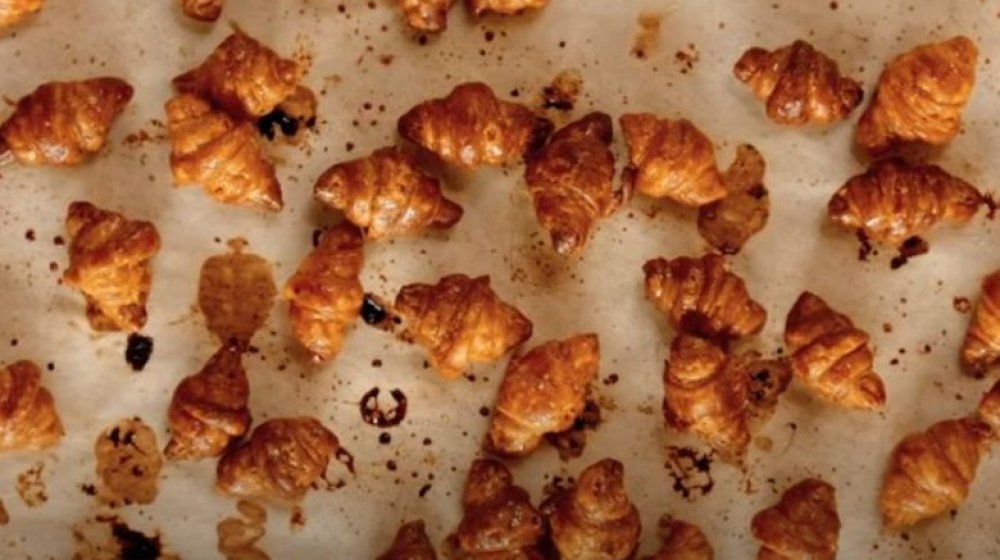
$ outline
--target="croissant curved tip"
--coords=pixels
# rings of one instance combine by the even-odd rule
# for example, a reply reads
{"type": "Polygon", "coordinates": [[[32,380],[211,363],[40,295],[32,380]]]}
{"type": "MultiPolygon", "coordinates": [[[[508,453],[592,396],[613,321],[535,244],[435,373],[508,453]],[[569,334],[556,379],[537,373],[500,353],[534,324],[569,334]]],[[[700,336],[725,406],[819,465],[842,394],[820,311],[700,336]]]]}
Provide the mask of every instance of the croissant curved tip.
{"type": "Polygon", "coordinates": [[[438,228],[445,229],[453,226],[460,221],[464,214],[464,209],[458,204],[446,198],[442,198],[441,204],[437,208],[433,221],[433,226],[438,228]]]}

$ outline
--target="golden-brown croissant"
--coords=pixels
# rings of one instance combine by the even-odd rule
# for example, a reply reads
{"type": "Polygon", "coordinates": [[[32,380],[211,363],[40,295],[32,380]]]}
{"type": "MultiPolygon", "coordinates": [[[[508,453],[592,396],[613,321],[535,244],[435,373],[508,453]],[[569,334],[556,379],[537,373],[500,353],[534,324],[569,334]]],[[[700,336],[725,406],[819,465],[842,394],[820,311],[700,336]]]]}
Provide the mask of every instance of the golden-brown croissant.
{"type": "Polygon", "coordinates": [[[976,415],[979,419],[990,426],[993,431],[994,439],[1000,439],[1000,381],[998,381],[992,387],[982,398],[977,408],[976,415]]]}
{"type": "Polygon", "coordinates": [[[368,238],[375,239],[417,233],[429,228],[440,229],[449,228],[459,221],[463,214],[462,207],[442,195],[440,183],[437,179],[422,172],[412,157],[396,147],[388,147],[377,150],[367,157],[337,164],[321,175],[314,188],[314,197],[326,206],[343,211],[348,220],[364,230],[368,238]]]}
{"type": "Polygon", "coordinates": [[[219,456],[248,431],[251,421],[251,417],[248,409],[249,383],[241,362],[241,352],[237,346],[224,346],[218,350],[199,372],[182,380],[175,390],[168,411],[168,420],[171,437],[164,451],[166,459],[199,459],[219,456]]]}
{"type": "Polygon", "coordinates": [[[537,448],[546,434],[560,433],[568,430],[583,411],[591,383],[597,376],[600,363],[599,339],[596,334],[582,334],[563,341],[547,342],[510,361],[500,387],[485,447],[489,450],[503,455],[522,456],[529,454],[537,448]]]}
{"type": "Polygon", "coordinates": [[[647,196],[658,198],[666,197],[678,203],[688,206],[701,206],[723,198],[728,194],[721,173],[716,165],[713,143],[696,126],[686,119],[674,120],[660,119],[650,113],[634,113],[620,116],[620,124],[628,147],[630,163],[626,170],[625,182],[647,196]]]}
{"type": "Polygon", "coordinates": [[[559,130],[545,147],[529,157],[525,176],[539,223],[550,235],[553,246],[558,253],[568,255],[582,251],[597,221],[609,215],[622,205],[627,196],[623,191],[615,192],[613,184],[615,165],[614,155],[610,148],[613,134],[613,122],[608,114],[593,112],[559,130]]]}
{"type": "Polygon", "coordinates": [[[58,442],[65,433],[51,393],[41,385],[41,370],[33,362],[21,360],[0,368],[0,451],[25,450],[40,450],[50,447],[58,442]]]}
{"type": "Polygon", "coordinates": [[[364,292],[359,279],[363,263],[363,241],[360,231],[351,224],[345,223],[325,232],[320,238],[318,246],[312,250],[284,287],[284,296],[289,302],[289,317],[295,337],[309,352],[315,361],[325,361],[337,355],[341,349],[348,329],[357,320],[364,298],[364,292]]]}
{"type": "Polygon", "coordinates": [[[791,359],[791,365],[796,377],[826,401],[844,407],[869,410],[883,408],[886,398],[885,389],[882,379],[873,370],[873,354],[869,344],[870,338],[867,333],[857,328],[848,317],[834,310],[819,296],[808,291],[801,294],[787,316],[784,337],[791,359]]]}
{"type": "Polygon", "coordinates": [[[862,102],[863,90],[857,81],[841,76],[837,63],[805,41],[797,40],[791,44],[772,51],[757,47],[747,50],[735,65],[733,71],[735,76],[742,82],[747,84],[758,98],[765,100],[768,117],[779,124],[800,125],[809,123],[828,124],[842,120],[862,102]]]}
{"type": "Polygon", "coordinates": [[[580,475],[574,486],[565,490],[553,499],[553,510],[549,518],[552,541],[561,558],[574,558],[600,560],[624,560],[631,557],[638,546],[641,529],[639,514],[635,506],[629,499],[624,486],[624,466],[614,459],[605,459],[586,468],[580,475]]]}
{"type": "Polygon", "coordinates": [[[722,199],[699,207],[698,230],[701,236],[714,248],[724,254],[737,254],[750,238],[764,228],[768,220],[770,205],[768,192],[763,182],[766,167],[766,163],[759,151],[750,144],[738,145],[736,158],[724,175],[724,181],[728,194],[722,199]]]}
{"type": "Polygon", "coordinates": [[[551,133],[553,126],[551,122],[535,115],[531,109],[521,104],[500,100],[486,84],[474,82],[459,85],[444,98],[429,100],[415,106],[398,120],[398,130],[401,136],[436,154],[447,163],[469,168],[477,167],[481,165],[504,166],[515,164],[525,155],[540,147],[551,133]]]}
{"type": "Polygon", "coordinates": [[[444,31],[447,27],[447,19],[448,13],[455,0],[397,0],[400,9],[403,13],[408,25],[415,30],[423,32],[435,33],[444,31]]]}
{"type": "Polygon", "coordinates": [[[547,4],[549,0],[466,0],[467,7],[476,17],[491,13],[506,15],[515,15],[530,9],[539,9],[544,8],[547,4]]]}
{"type": "Polygon", "coordinates": [[[280,211],[283,206],[282,193],[273,165],[264,155],[253,124],[245,121],[239,124],[226,114],[213,108],[208,102],[194,95],[180,95],[171,99],[166,106],[171,149],[170,163],[174,182],[180,186],[201,185],[212,197],[221,202],[269,211],[280,211]]]}
{"type": "Polygon", "coordinates": [[[967,330],[961,351],[962,363],[971,374],[980,377],[984,376],[989,368],[1000,362],[1000,270],[985,277],[982,282],[981,289],[981,296],[967,330]]]}
{"type": "Polygon", "coordinates": [[[395,310],[407,323],[404,335],[427,349],[430,362],[444,378],[453,379],[461,375],[474,363],[492,362],[516,346],[529,339],[532,333],[532,323],[516,308],[500,299],[490,286],[490,277],[482,276],[474,279],[462,274],[453,274],[442,278],[437,284],[410,284],[401,289],[395,300],[395,310]]]}
{"type": "Polygon", "coordinates": [[[423,520],[417,520],[405,524],[400,527],[393,542],[388,550],[375,560],[436,560],[437,556],[432,543],[427,535],[423,520]]]}
{"type": "Polygon", "coordinates": [[[668,425],[674,430],[694,432],[728,461],[739,462],[745,453],[750,437],[748,418],[748,405],[750,378],[739,364],[739,358],[730,359],[718,344],[697,337],[681,334],[671,344],[669,360],[665,369],[663,411],[668,425]]]}
{"type": "Polygon", "coordinates": [[[767,317],[765,309],[751,298],[742,279],[729,271],[723,257],[712,254],[698,258],[682,257],[671,260],[659,258],[647,262],[644,266],[646,295],[668,318],[673,327],[679,331],[704,337],[733,339],[756,333],[762,329],[767,317]]]}
{"type": "Polygon", "coordinates": [[[971,95],[975,80],[978,55],[978,48],[972,40],[961,35],[946,41],[919,46],[895,58],[886,65],[881,74],[876,92],[857,125],[857,142],[873,154],[881,153],[901,142],[922,142],[933,145],[942,145],[948,142],[958,133],[964,108],[971,95]]]}
{"type": "Polygon", "coordinates": [[[661,535],[662,545],[658,552],[650,556],[645,557],[644,560],[714,560],[714,550],[704,534],[697,526],[665,515],[659,522],[659,530],[661,535]]]}
{"type": "Polygon", "coordinates": [[[492,460],[475,460],[470,468],[463,495],[464,515],[455,534],[459,549],[468,560],[542,560],[537,548],[544,531],[542,517],[532,503],[527,491],[514,484],[512,473],[502,464],[492,460]]]}
{"type": "Polygon", "coordinates": [[[64,284],[82,291],[87,303],[87,316],[92,328],[99,331],[123,331],[134,332],[140,330],[146,322],[146,303],[151,289],[152,273],[150,261],[160,248],[160,239],[156,228],[151,222],[131,220],[119,213],[101,209],[87,202],[78,202],[69,205],[65,226],[69,235],[69,264],[63,276],[64,284]]]}
{"type": "Polygon", "coordinates": [[[808,478],[787,489],[777,504],[759,512],[752,519],[751,527],[754,537],[762,543],[758,560],[834,560],[837,555],[839,534],[841,525],[837,511],[835,487],[819,479],[808,478]]]}
{"type": "Polygon", "coordinates": [[[220,17],[224,4],[224,0],[180,0],[183,13],[189,17],[199,20],[209,22],[214,22],[220,17]]]}
{"type": "Polygon", "coordinates": [[[40,11],[44,5],[44,0],[0,0],[0,29],[16,25],[28,17],[40,11]]]}
{"type": "Polygon", "coordinates": [[[832,221],[844,227],[859,231],[872,241],[898,246],[911,237],[922,234],[942,220],[965,224],[975,215],[984,199],[975,187],[934,165],[912,165],[901,159],[892,158],[873,163],[867,171],[850,179],[828,202],[828,215],[832,221]]]}
{"type": "Polygon", "coordinates": [[[288,502],[298,502],[325,473],[330,459],[340,448],[337,437],[313,417],[271,419],[257,426],[248,438],[222,456],[217,467],[217,488],[227,494],[247,497],[268,498],[288,502]]]}
{"type": "Polygon", "coordinates": [[[208,328],[223,345],[234,344],[245,350],[253,336],[265,323],[270,312],[277,292],[270,265],[265,259],[257,255],[243,252],[246,243],[236,239],[229,243],[234,252],[214,256],[205,260],[200,271],[198,291],[198,306],[204,316],[208,328]]]}
{"type": "Polygon", "coordinates": [[[133,96],[133,87],[119,78],[103,77],[79,81],[46,83],[18,101],[14,111],[0,127],[0,155],[8,151],[22,164],[67,166],[82,163],[88,155],[100,151],[105,144],[111,127],[133,96]]]}

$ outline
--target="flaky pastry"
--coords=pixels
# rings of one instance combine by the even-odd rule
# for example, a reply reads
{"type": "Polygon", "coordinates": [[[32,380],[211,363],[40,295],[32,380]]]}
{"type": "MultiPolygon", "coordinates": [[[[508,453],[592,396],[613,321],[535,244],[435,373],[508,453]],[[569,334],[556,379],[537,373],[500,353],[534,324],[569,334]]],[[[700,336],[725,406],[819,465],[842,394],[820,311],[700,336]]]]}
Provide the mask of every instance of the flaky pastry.
{"type": "Polygon", "coordinates": [[[437,556],[434,547],[427,534],[422,519],[403,524],[399,529],[392,543],[387,551],[378,556],[376,560],[436,560],[437,556]]]}
{"type": "Polygon", "coordinates": [[[545,7],[549,0],[466,0],[466,4],[469,10],[477,17],[490,13],[504,15],[516,15],[530,9],[540,9],[545,7]]]}
{"type": "Polygon", "coordinates": [[[64,430],[51,393],[41,385],[41,369],[31,361],[21,360],[0,368],[0,451],[27,450],[41,450],[55,445],[64,435],[64,430]]]}
{"type": "Polygon", "coordinates": [[[41,11],[44,4],[44,0],[0,0],[0,29],[10,27],[18,24],[30,16],[41,11]]]}
{"type": "Polygon", "coordinates": [[[512,474],[503,464],[492,460],[475,460],[470,468],[463,495],[464,514],[455,535],[462,558],[469,560],[540,560],[544,557],[536,549],[544,533],[542,518],[538,511],[531,503],[530,497],[526,491],[514,483],[512,474]]]}
{"type": "Polygon", "coordinates": [[[704,534],[697,526],[668,516],[660,518],[659,529],[662,542],[661,547],[655,554],[646,557],[642,560],[714,560],[714,550],[704,534]]]}
{"type": "Polygon", "coordinates": [[[961,350],[961,360],[967,371],[976,376],[981,377],[993,366],[1000,362],[1000,271],[996,271],[983,279],[981,286],[981,295],[969,324],[961,350]]]}
{"type": "Polygon", "coordinates": [[[194,19],[207,22],[214,22],[220,17],[224,4],[224,0],[180,0],[181,7],[184,14],[194,19]]]}
{"type": "Polygon", "coordinates": [[[765,227],[769,216],[770,204],[769,193],[763,183],[766,166],[764,158],[756,148],[748,144],[737,146],[736,158],[724,175],[724,183],[728,194],[722,199],[699,207],[698,230],[703,239],[722,254],[737,254],[749,239],[765,227]]]}
{"type": "Polygon", "coordinates": [[[777,504],[759,512],[752,519],[751,527],[754,537],[762,543],[757,560],[833,560],[837,557],[839,535],[841,524],[837,511],[835,487],[819,479],[808,478],[787,489],[777,504]]]}
{"type": "Polygon", "coordinates": [[[396,0],[404,16],[408,25],[415,30],[423,32],[435,33],[444,31],[447,27],[448,12],[456,0],[396,0]]]}

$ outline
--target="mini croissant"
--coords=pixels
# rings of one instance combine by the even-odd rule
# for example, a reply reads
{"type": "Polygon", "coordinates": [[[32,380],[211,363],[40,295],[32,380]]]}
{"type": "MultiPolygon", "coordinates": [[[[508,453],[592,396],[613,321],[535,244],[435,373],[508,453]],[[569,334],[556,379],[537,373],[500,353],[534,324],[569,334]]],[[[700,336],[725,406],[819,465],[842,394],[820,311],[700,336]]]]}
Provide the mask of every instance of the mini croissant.
{"type": "Polygon", "coordinates": [[[40,11],[44,5],[44,0],[3,0],[0,4],[0,29],[10,27],[19,23],[28,17],[40,11]]]}
{"type": "Polygon", "coordinates": [[[437,556],[432,543],[426,533],[423,520],[418,520],[404,524],[400,527],[394,540],[387,551],[375,560],[436,560],[437,556]]]}
{"type": "Polygon", "coordinates": [[[728,193],[723,199],[699,207],[698,230],[703,239],[722,254],[737,254],[747,241],[766,226],[769,217],[770,205],[769,193],[763,183],[766,167],[766,163],[759,151],[751,145],[745,144],[737,147],[737,156],[724,175],[724,182],[728,193]]]}
{"type": "Polygon", "coordinates": [[[41,450],[55,445],[64,435],[63,426],[55,408],[54,400],[50,392],[41,385],[41,370],[33,362],[22,360],[0,368],[0,451],[27,450],[41,450]]]}
{"type": "Polygon", "coordinates": [[[874,163],[865,173],[852,177],[829,201],[828,213],[831,220],[841,226],[862,232],[872,241],[898,246],[910,237],[922,234],[941,221],[966,223],[975,215],[984,199],[975,187],[934,165],[911,165],[901,159],[891,158],[874,163]]]}
{"type": "Polygon", "coordinates": [[[415,30],[430,33],[442,32],[446,29],[448,12],[456,0],[397,0],[400,9],[403,13],[408,25],[415,30]]]}
{"type": "Polygon", "coordinates": [[[482,83],[474,82],[459,85],[445,98],[428,100],[414,107],[398,120],[398,130],[401,136],[436,154],[446,162],[458,166],[472,168],[483,165],[504,166],[515,164],[525,155],[537,149],[552,132],[553,126],[549,120],[536,116],[526,105],[500,100],[488,86],[482,83]]]}
{"type": "Polygon", "coordinates": [[[536,550],[544,531],[541,515],[531,503],[529,494],[519,486],[514,485],[512,473],[502,464],[492,460],[475,460],[471,466],[464,490],[463,501],[464,515],[455,534],[459,549],[466,559],[477,560],[507,559],[512,560],[540,560],[544,557],[536,550]]]}
{"type": "Polygon", "coordinates": [[[462,207],[442,195],[440,181],[421,171],[412,157],[396,147],[378,149],[367,157],[335,165],[320,176],[314,188],[314,197],[326,206],[343,211],[348,220],[365,231],[366,236],[372,240],[417,233],[429,228],[438,229],[449,228],[459,221],[463,214],[462,207]]]}
{"type": "Polygon", "coordinates": [[[980,377],[984,376],[987,370],[1000,361],[1000,270],[985,277],[982,283],[982,292],[966,334],[961,351],[962,363],[970,373],[980,377]]]}
{"type": "Polygon", "coordinates": [[[474,363],[492,362],[529,338],[532,333],[532,323],[516,308],[500,299],[490,287],[490,277],[482,276],[474,279],[462,274],[454,274],[442,278],[436,285],[414,284],[404,286],[396,297],[394,309],[407,323],[404,335],[427,349],[431,363],[444,378],[453,379],[461,375],[474,363]]]}
{"type": "Polygon", "coordinates": [[[466,0],[467,7],[477,17],[490,13],[505,15],[515,15],[529,9],[539,9],[544,8],[547,4],[549,0],[466,0]]]}
{"type": "Polygon", "coordinates": [[[220,17],[225,0],[180,0],[183,13],[189,17],[199,20],[209,22],[214,22],[220,17]]]}
{"type": "Polygon", "coordinates": [[[603,113],[591,113],[559,130],[547,145],[536,154],[529,157],[525,177],[540,225],[549,233],[555,250],[562,255],[576,254],[582,251],[597,221],[611,214],[624,202],[625,194],[621,191],[615,193],[613,183],[616,162],[610,148],[613,132],[612,118],[603,113]]]}
{"type": "Polygon", "coordinates": [[[818,296],[810,292],[803,292],[787,316],[784,336],[786,345],[791,356],[791,365],[796,377],[825,400],[835,405],[864,410],[880,409],[885,405],[886,396],[883,381],[873,370],[873,354],[869,344],[870,338],[868,334],[857,328],[847,316],[837,312],[818,296]]]}
{"type": "Polygon", "coordinates": [[[799,125],[810,123],[829,124],[842,120],[861,103],[863,96],[861,85],[854,80],[841,76],[837,63],[805,41],[797,40],[791,44],[772,51],[757,47],[747,50],[735,65],[733,71],[738,79],[749,86],[756,96],[766,102],[767,116],[778,124],[799,125]]]}
{"type": "Polygon", "coordinates": [[[362,306],[364,292],[359,279],[363,263],[363,239],[358,229],[349,224],[342,224],[322,234],[318,245],[306,258],[284,288],[284,296],[290,303],[289,311],[290,319],[295,336],[317,361],[325,361],[337,355],[341,349],[348,329],[356,320],[362,306]]]}
{"type": "Polygon", "coordinates": [[[248,409],[249,383],[241,362],[241,352],[235,345],[221,348],[197,374],[186,377],[175,389],[168,411],[168,420],[171,437],[164,451],[166,459],[199,459],[219,456],[248,431],[252,419],[248,409]]]}
{"type": "Polygon", "coordinates": [[[88,156],[101,150],[105,144],[111,127],[133,96],[133,87],[119,78],[104,77],[79,81],[46,83],[18,101],[14,111],[0,127],[0,155],[8,150],[22,164],[67,166],[81,164],[88,156]]]}
{"type": "Polygon", "coordinates": [[[626,183],[645,195],[657,198],[666,197],[682,205],[697,207],[722,199],[727,193],[723,178],[716,164],[713,143],[696,126],[686,119],[677,120],[661,119],[649,113],[624,114],[619,120],[628,148],[630,164],[626,171],[626,183]]]}
{"type": "Polygon", "coordinates": [[[858,123],[857,142],[874,155],[883,152],[901,142],[922,142],[933,145],[944,145],[958,133],[964,108],[971,95],[975,80],[978,55],[978,48],[972,40],[961,35],[943,42],[921,45],[893,59],[883,68],[875,95],[858,123]]]}
{"type": "Polygon", "coordinates": [[[581,558],[609,560],[623,560],[631,558],[638,546],[641,529],[639,514],[635,506],[629,499],[624,487],[624,466],[614,459],[605,459],[585,469],[580,475],[574,486],[555,496],[553,510],[549,519],[552,541],[561,558],[581,558]]]}
{"type": "Polygon", "coordinates": [[[1000,381],[997,381],[992,387],[982,398],[976,412],[978,418],[982,421],[990,426],[993,432],[993,436],[994,440],[1000,440],[1000,381]]]}
{"type": "Polygon", "coordinates": [[[87,202],[77,202],[70,204],[66,220],[66,228],[69,235],[69,264],[63,276],[64,284],[82,291],[87,303],[87,316],[92,328],[99,331],[123,331],[134,332],[140,330],[146,322],[146,303],[151,289],[152,275],[150,261],[160,248],[160,239],[156,228],[151,222],[130,220],[122,214],[101,209],[87,202]]]}
{"type": "Polygon", "coordinates": [[[314,484],[323,477],[330,460],[340,449],[337,437],[313,417],[271,419],[257,426],[248,438],[222,456],[217,467],[217,488],[226,494],[256,498],[271,498],[287,502],[298,502],[314,484]]]}
{"type": "Polygon", "coordinates": [[[808,478],[785,490],[778,504],[757,513],[752,520],[751,527],[754,537],[762,543],[758,560],[836,560],[841,525],[836,506],[835,487],[821,480],[808,478]]]}
{"type": "Polygon", "coordinates": [[[697,526],[665,515],[660,521],[659,526],[662,542],[660,550],[655,554],[645,557],[644,560],[714,560],[714,550],[704,534],[697,526]]]}
{"type": "Polygon", "coordinates": [[[591,382],[596,378],[600,363],[599,339],[593,334],[582,334],[566,340],[548,342],[510,361],[500,387],[485,447],[491,451],[510,456],[524,456],[536,449],[546,434],[565,432],[583,412],[591,382]]]}
{"type": "Polygon", "coordinates": [[[666,315],[674,328],[686,333],[712,338],[734,339],[757,333],[762,329],[767,316],[765,309],[751,298],[742,279],[728,270],[725,261],[721,256],[711,254],[698,258],[682,257],[671,260],[660,258],[649,261],[644,265],[646,296],[666,315]]]}

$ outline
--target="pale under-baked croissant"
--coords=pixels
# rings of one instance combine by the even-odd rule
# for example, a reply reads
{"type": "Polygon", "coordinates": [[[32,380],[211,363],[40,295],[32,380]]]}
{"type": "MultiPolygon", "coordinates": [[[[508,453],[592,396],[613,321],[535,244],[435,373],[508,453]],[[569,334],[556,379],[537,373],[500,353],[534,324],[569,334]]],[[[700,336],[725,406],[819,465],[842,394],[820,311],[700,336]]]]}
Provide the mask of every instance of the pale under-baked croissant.
{"type": "Polygon", "coordinates": [[[248,438],[222,456],[217,467],[217,488],[226,494],[250,497],[275,499],[279,501],[298,502],[325,473],[330,459],[340,448],[337,437],[313,417],[273,418],[257,426],[248,438]]]}
{"type": "Polygon", "coordinates": [[[713,143],[696,126],[686,119],[675,120],[661,119],[647,112],[621,115],[620,123],[629,151],[630,164],[626,169],[625,182],[647,196],[658,198],[666,197],[680,204],[688,206],[701,206],[723,198],[727,193],[722,175],[716,165],[713,143]]]}
{"type": "Polygon", "coordinates": [[[97,496],[99,500],[114,507],[120,505],[153,503],[158,495],[160,474],[163,466],[163,460],[154,430],[137,417],[122,419],[107,427],[98,437],[94,445],[95,465],[95,472],[100,483],[97,488],[97,496]]]}
{"type": "Polygon", "coordinates": [[[401,136],[436,154],[447,163],[469,168],[485,165],[504,166],[517,163],[522,157],[540,147],[551,133],[554,126],[549,120],[536,116],[530,108],[520,104],[499,99],[486,83],[472,82],[459,85],[444,98],[429,100],[415,106],[398,120],[398,130],[401,136]]]}
{"type": "Polygon", "coordinates": [[[1000,271],[996,271],[983,279],[981,286],[981,296],[968,327],[961,351],[962,363],[971,374],[980,377],[984,376],[989,368],[1000,362],[1000,271]]]}
{"type": "Polygon", "coordinates": [[[422,172],[412,157],[396,147],[387,147],[375,151],[370,156],[334,165],[319,177],[314,188],[314,197],[326,206],[343,211],[348,220],[364,230],[367,238],[374,239],[417,233],[429,228],[438,229],[449,228],[459,221],[463,214],[462,207],[442,195],[440,183],[437,179],[422,172]]]}
{"type": "Polygon", "coordinates": [[[164,451],[166,459],[199,459],[219,456],[234,442],[246,434],[252,420],[248,409],[249,383],[241,362],[241,352],[236,345],[221,347],[198,373],[187,377],[180,382],[174,392],[168,411],[168,420],[171,437],[164,451]]]}
{"type": "Polygon", "coordinates": [[[272,308],[277,292],[270,265],[267,260],[257,255],[243,251],[246,242],[230,241],[233,252],[209,257],[202,265],[199,277],[198,292],[198,307],[204,316],[207,328],[224,345],[234,344],[245,350],[255,333],[264,325],[272,308]]]}
{"type": "Polygon", "coordinates": [[[183,13],[189,17],[199,20],[209,22],[214,22],[220,17],[225,0],[180,0],[183,13]]]}
{"type": "Polygon", "coordinates": [[[133,87],[119,78],[104,77],[79,81],[46,83],[18,101],[14,111],[0,127],[0,154],[9,151],[22,164],[70,166],[81,163],[91,154],[98,152],[105,145],[111,126],[133,96],[133,87]]]}
{"type": "Polygon", "coordinates": [[[679,331],[709,338],[733,339],[757,333],[762,329],[767,317],[765,309],[750,297],[743,280],[738,276],[728,271],[724,258],[718,255],[711,254],[698,258],[682,257],[671,260],[659,258],[647,262],[644,266],[646,295],[668,318],[673,327],[679,331]]]}
{"type": "Polygon", "coordinates": [[[41,369],[31,361],[21,360],[0,368],[0,451],[25,450],[41,450],[56,444],[65,433],[51,393],[41,385],[41,369]]]}
{"type": "Polygon", "coordinates": [[[614,155],[610,148],[613,134],[613,122],[608,114],[593,112],[559,130],[545,147],[529,157],[525,176],[539,223],[550,235],[553,246],[558,253],[568,255],[582,252],[597,221],[609,215],[622,205],[627,196],[623,191],[615,192],[613,184],[615,165],[614,155]]]}
{"type": "Polygon", "coordinates": [[[364,292],[359,279],[363,263],[363,238],[357,228],[350,224],[345,223],[327,231],[321,236],[318,246],[312,250],[284,287],[284,296],[289,302],[289,315],[294,335],[309,352],[315,361],[324,361],[337,355],[342,347],[348,329],[357,320],[364,298],[364,292]]]}
{"type": "Polygon", "coordinates": [[[757,560],[833,560],[837,557],[839,535],[841,524],[837,511],[835,487],[819,479],[808,478],[787,489],[777,504],[759,512],[752,519],[751,527],[754,537],[762,543],[757,560]]]}
{"type": "Polygon", "coordinates": [[[283,208],[282,192],[272,163],[263,155],[255,127],[249,122],[237,122],[223,112],[214,108],[205,100],[193,95],[180,95],[167,102],[168,129],[172,148],[170,162],[174,182],[180,186],[201,185],[212,197],[221,202],[270,211],[279,211],[283,208]]]}
{"type": "Polygon", "coordinates": [[[537,448],[546,434],[559,433],[568,430],[583,411],[591,382],[597,377],[600,361],[599,339],[596,334],[581,334],[566,340],[547,342],[510,361],[500,387],[485,447],[489,450],[503,455],[522,456],[529,454],[537,448]]]}
{"type": "Polygon", "coordinates": [[[375,560],[436,560],[437,556],[432,543],[426,533],[424,523],[421,519],[403,524],[399,529],[389,549],[375,560]]]}
{"type": "Polygon", "coordinates": [[[444,31],[447,27],[447,19],[448,13],[455,0],[396,0],[409,26],[417,31],[433,33],[444,31]]]}
{"type": "Polygon", "coordinates": [[[870,338],[867,333],[857,328],[848,317],[834,310],[819,296],[808,291],[801,294],[787,316],[784,337],[791,359],[791,366],[797,378],[826,401],[841,406],[858,409],[880,409],[885,405],[886,396],[883,381],[873,370],[873,354],[869,344],[870,338]]]}
{"type": "Polygon", "coordinates": [[[779,124],[798,125],[809,123],[828,124],[842,120],[862,102],[863,90],[857,81],[841,76],[837,63],[805,41],[797,40],[791,44],[772,51],[757,47],[747,50],[735,65],[733,71],[737,78],[748,85],[757,97],[766,101],[767,116],[779,124]]]}
{"type": "Polygon", "coordinates": [[[480,16],[490,13],[505,15],[514,15],[530,9],[541,9],[547,5],[548,0],[466,0],[467,8],[476,16],[480,16]]]}
{"type": "Polygon", "coordinates": [[[769,194],[763,182],[766,167],[766,163],[759,151],[751,145],[745,144],[737,147],[736,158],[724,175],[724,181],[728,194],[722,199],[699,207],[698,226],[699,234],[714,248],[724,254],[737,254],[747,241],[766,226],[770,210],[769,194]]]}
{"type": "Polygon", "coordinates": [[[958,133],[964,108],[973,91],[979,49],[972,40],[962,35],[946,41],[919,46],[893,59],[883,69],[876,92],[857,125],[857,142],[871,153],[880,153],[901,142],[922,142],[933,145],[942,145],[948,142],[958,133]]]}
{"type": "Polygon", "coordinates": [[[403,287],[396,297],[394,309],[407,322],[404,336],[427,348],[430,362],[444,378],[453,379],[461,375],[473,364],[494,361],[513,348],[530,338],[533,324],[516,308],[500,299],[490,286],[490,278],[486,276],[471,278],[462,274],[453,274],[442,278],[437,284],[411,284],[403,287]]]}
{"type": "Polygon", "coordinates": [[[714,560],[714,550],[704,534],[697,526],[668,516],[663,516],[658,524],[662,542],[661,548],[655,554],[645,557],[644,560],[714,560]]]}
{"type": "Polygon", "coordinates": [[[150,261],[160,248],[160,239],[156,228],[151,222],[131,220],[119,213],[101,209],[87,202],[77,201],[69,206],[66,221],[66,228],[70,239],[68,244],[69,264],[63,275],[64,284],[82,291],[87,303],[87,316],[92,328],[99,331],[123,331],[134,332],[140,330],[146,322],[146,303],[151,289],[152,273],[150,261]]]}
{"type": "Polygon", "coordinates": [[[531,503],[530,497],[526,491],[514,483],[512,474],[503,464],[492,460],[475,460],[470,468],[463,495],[464,515],[456,531],[459,550],[468,560],[542,560],[537,548],[544,531],[541,515],[531,503]]]}
{"type": "Polygon", "coordinates": [[[40,11],[44,5],[44,0],[0,0],[0,29],[16,25],[28,17],[40,11]]]}
{"type": "Polygon", "coordinates": [[[602,560],[624,560],[631,557],[638,546],[641,529],[639,514],[635,506],[629,499],[624,486],[624,466],[614,459],[605,459],[586,468],[572,487],[565,490],[553,499],[553,509],[549,519],[552,541],[561,558],[572,558],[602,560]]]}
{"type": "Polygon", "coordinates": [[[974,186],[948,173],[936,165],[912,165],[897,157],[873,163],[867,171],[850,179],[828,202],[828,212],[830,219],[841,226],[863,232],[868,240],[898,246],[911,237],[922,234],[941,221],[967,223],[976,213],[985,199],[974,186]]]}

